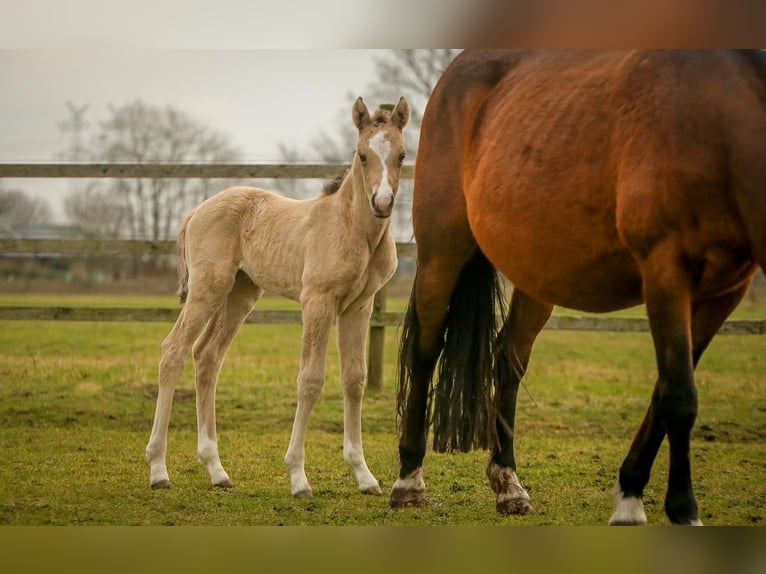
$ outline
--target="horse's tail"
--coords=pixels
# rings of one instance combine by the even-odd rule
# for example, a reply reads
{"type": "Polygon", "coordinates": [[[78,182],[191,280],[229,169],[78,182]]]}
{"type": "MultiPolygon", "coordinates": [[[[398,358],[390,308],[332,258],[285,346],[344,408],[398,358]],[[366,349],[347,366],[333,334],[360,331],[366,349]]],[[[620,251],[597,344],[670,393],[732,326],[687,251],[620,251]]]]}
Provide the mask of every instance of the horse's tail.
{"type": "Polygon", "coordinates": [[[177,253],[177,294],[181,303],[185,303],[188,293],[188,283],[189,275],[186,260],[186,234],[188,222],[194,212],[192,211],[184,218],[179,228],[176,247],[177,253]]]}
{"type": "MultiPolygon", "coordinates": [[[[433,449],[438,452],[459,450],[465,452],[478,448],[489,448],[497,444],[496,414],[494,404],[494,361],[498,327],[498,316],[505,317],[505,305],[501,282],[494,267],[480,251],[464,266],[452,294],[446,318],[444,345],[438,369],[438,380],[433,386],[428,399],[429,424],[433,430],[433,449]]],[[[399,415],[403,415],[411,373],[413,355],[418,335],[418,324],[413,292],[404,321],[400,349],[398,395],[397,399],[399,415]]]]}

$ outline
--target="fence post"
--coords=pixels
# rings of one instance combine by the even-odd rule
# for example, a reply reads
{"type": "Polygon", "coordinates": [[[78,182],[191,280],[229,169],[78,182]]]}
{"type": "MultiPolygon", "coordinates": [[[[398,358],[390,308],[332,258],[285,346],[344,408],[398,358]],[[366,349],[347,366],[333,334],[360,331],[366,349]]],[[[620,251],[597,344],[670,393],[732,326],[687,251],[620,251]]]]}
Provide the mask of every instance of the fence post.
{"type": "Polygon", "coordinates": [[[374,297],[372,320],[369,333],[368,354],[368,388],[378,390],[382,388],[384,357],[385,327],[380,316],[386,309],[387,286],[384,286],[374,297]],[[379,323],[377,326],[373,323],[379,323]]]}

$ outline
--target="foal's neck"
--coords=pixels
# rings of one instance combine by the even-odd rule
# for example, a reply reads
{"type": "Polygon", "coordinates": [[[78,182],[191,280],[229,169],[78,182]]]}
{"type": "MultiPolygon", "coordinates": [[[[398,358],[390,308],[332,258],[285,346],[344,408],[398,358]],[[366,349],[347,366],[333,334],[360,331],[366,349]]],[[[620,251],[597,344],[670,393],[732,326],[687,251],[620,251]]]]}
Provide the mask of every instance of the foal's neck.
{"type": "Polygon", "coordinates": [[[340,208],[347,211],[351,226],[359,234],[365,237],[373,252],[389,232],[390,224],[390,218],[379,218],[375,216],[364,188],[365,186],[363,171],[355,157],[349,174],[337,192],[340,208]]]}

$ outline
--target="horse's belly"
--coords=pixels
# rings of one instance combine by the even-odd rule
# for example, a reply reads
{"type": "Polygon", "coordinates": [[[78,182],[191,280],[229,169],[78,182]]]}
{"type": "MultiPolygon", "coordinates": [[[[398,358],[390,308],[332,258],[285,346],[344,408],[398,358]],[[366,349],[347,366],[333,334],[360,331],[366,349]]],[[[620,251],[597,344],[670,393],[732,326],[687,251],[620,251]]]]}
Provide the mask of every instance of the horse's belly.
{"type": "Polygon", "coordinates": [[[243,263],[242,268],[255,284],[269,293],[286,297],[298,301],[302,290],[301,272],[302,268],[298,260],[275,260],[267,258],[250,257],[243,263]]]}
{"type": "Polygon", "coordinates": [[[515,286],[531,296],[552,304],[589,312],[605,312],[637,305],[642,302],[642,280],[635,262],[614,231],[596,220],[575,223],[574,218],[561,214],[554,216],[548,208],[537,217],[528,217],[534,212],[528,211],[523,218],[497,210],[482,211],[481,215],[473,214],[468,209],[472,230],[480,248],[488,258],[515,286]]]}

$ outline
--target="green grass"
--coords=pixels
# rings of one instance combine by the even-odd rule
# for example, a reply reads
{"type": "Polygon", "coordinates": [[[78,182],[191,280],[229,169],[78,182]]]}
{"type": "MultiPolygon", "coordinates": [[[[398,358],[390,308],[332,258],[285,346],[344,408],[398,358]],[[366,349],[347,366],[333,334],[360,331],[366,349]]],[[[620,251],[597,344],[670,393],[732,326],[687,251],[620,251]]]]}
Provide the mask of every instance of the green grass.
{"type": "MultiPolygon", "coordinates": [[[[177,390],[170,427],[168,461],[173,487],[166,491],[151,491],[143,452],[152,424],[160,344],[171,324],[140,323],[10,322],[0,323],[0,525],[86,524],[303,525],[605,525],[611,512],[611,491],[619,465],[647,405],[655,375],[650,335],[544,331],[538,342],[519,401],[517,455],[520,473],[538,513],[525,517],[503,517],[495,514],[493,497],[484,475],[486,452],[448,455],[428,453],[424,466],[429,506],[421,510],[391,511],[386,498],[362,496],[342,459],[342,404],[335,347],[330,348],[326,386],[311,418],[307,446],[307,473],[316,494],[310,501],[292,499],[283,461],[293,417],[300,334],[299,326],[246,325],[232,346],[222,373],[217,395],[219,438],[222,460],[237,487],[229,492],[211,488],[204,468],[197,462],[193,370],[189,364],[177,390]]],[[[701,407],[692,443],[693,480],[704,523],[747,525],[766,523],[766,336],[720,336],[713,343],[696,372],[701,407]]],[[[398,332],[387,329],[385,380],[382,390],[366,393],[363,417],[365,451],[370,468],[388,493],[397,473],[394,367],[398,332]]],[[[663,445],[644,499],[650,524],[665,523],[662,508],[667,470],[667,449],[663,445]]],[[[80,299],[84,305],[125,306],[177,306],[173,298],[88,297],[80,299]]],[[[75,304],[71,297],[1,297],[0,304],[75,304]]],[[[262,305],[286,306],[266,299],[262,305]]]]}
{"type": "MultiPolygon", "coordinates": [[[[51,294],[42,295],[38,294],[4,294],[0,295],[0,305],[11,306],[53,306],[86,307],[168,308],[180,308],[178,297],[170,295],[141,295],[129,296],[119,295],[67,294],[63,295],[51,294]]],[[[278,296],[268,296],[262,298],[257,305],[258,310],[287,310],[300,309],[299,303],[278,296]]]]}
{"type": "MultiPolygon", "coordinates": [[[[46,294],[48,295],[20,293],[16,294],[0,294],[0,305],[11,306],[58,306],[83,307],[175,308],[179,307],[178,298],[171,295],[142,295],[128,296],[122,295],[64,294],[46,294]]],[[[760,320],[766,318],[766,300],[745,299],[732,314],[730,319],[741,319],[760,320]]],[[[299,310],[301,306],[297,302],[278,296],[267,295],[258,302],[256,308],[260,310],[299,310]]],[[[408,303],[408,296],[397,296],[387,298],[386,308],[390,311],[404,312],[408,303]]],[[[607,316],[626,317],[645,317],[646,313],[643,305],[607,314],[607,316]]],[[[579,316],[591,316],[591,314],[555,307],[553,315],[579,316]]]]}

